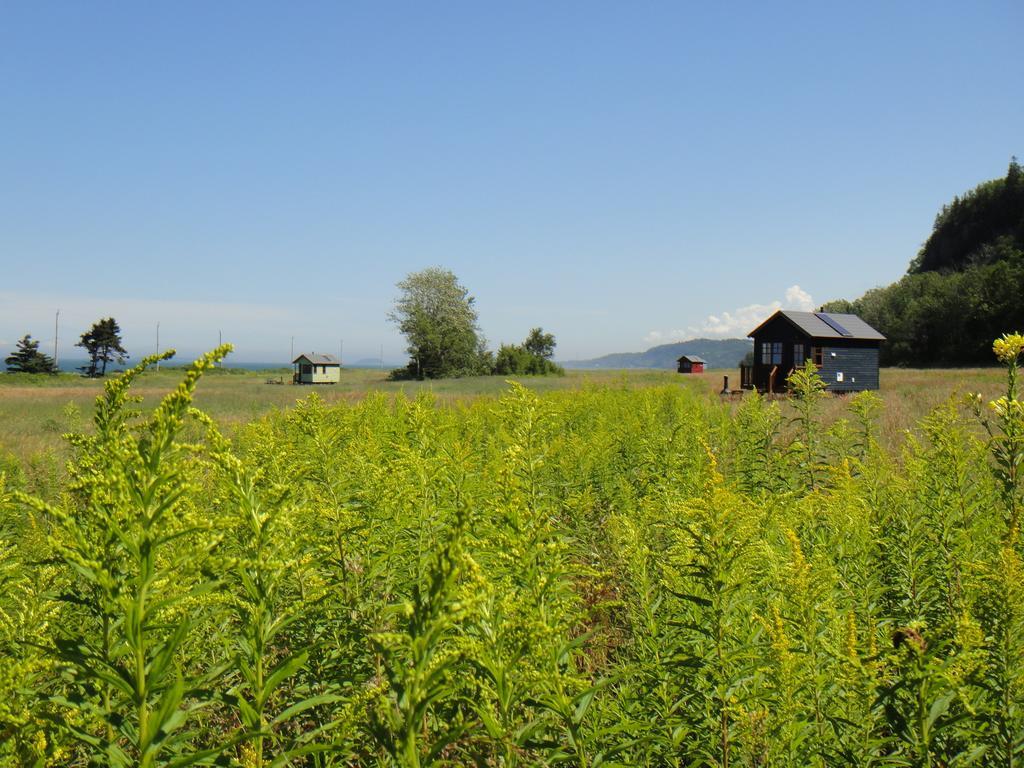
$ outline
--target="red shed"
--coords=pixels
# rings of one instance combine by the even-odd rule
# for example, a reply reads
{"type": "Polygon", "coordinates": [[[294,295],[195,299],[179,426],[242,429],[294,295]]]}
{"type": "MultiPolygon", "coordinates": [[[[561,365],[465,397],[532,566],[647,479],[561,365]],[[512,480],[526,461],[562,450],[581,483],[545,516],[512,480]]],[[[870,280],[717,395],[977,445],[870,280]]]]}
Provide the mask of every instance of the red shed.
{"type": "Polygon", "coordinates": [[[702,358],[691,355],[682,355],[678,360],[678,372],[685,374],[698,374],[704,372],[705,362],[702,358]]]}

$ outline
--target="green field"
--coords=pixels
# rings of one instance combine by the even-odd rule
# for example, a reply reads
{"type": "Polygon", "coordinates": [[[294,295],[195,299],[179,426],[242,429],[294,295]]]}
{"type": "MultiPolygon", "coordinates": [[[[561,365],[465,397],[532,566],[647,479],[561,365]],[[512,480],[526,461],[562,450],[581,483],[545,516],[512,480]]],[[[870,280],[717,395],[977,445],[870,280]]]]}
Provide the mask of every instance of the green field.
{"type": "Polygon", "coordinates": [[[816,396],[811,378],[799,399],[719,398],[720,373],[687,378],[668,372],[585,372],[515,384],[492,378],[398,385],[376,371],[347,371],[341,386],[312,389],[265,384],[267,375],[213,371],[200,380],[174,369],[111,382],[93,414],[99,383],[75,379],[4,380],[0,389],[7,474],[0,489],[0,766],[465,766],[1014,766],[1024,750],[1024,563],[1020,535],[1024,410],[985,402],[1006,390],[1006,370],[884,371],[881,395],[816,396]],[[69,446],[58,435],[69,428],[84,432],[69,446]],[[964,397],[974,389],[984,394],[976,409],[964,397]]]}
{"type": "MultiPolygon", "coordinates": [[[[480,397],[497,396],[508,389],[508,381],[516,380],[536,392],[584,389],[597,386],[636,387],[667,385],[686,387],[717,396],[724,375],[729,375],[731,387],[738,387],[739,370],[712,370],[700,376],[686,377],[670,371],[643,370],[569,371],[565,376],[512,378],[493,376],[418,382],[388,381],[388,372],[374,369],[343,369],[341,384],[310,387],[266,384],[268,379],[289,381],[290,369],[255,372],[219,368],[206,374],[195,403],[230,433],[239,426],[272,411],[286,408],[314,393],[326,403],[356,402],[372,392],[415,397],[419,392],[429,391],[440,405],[451,405],[480,397]]],[[[102,392],[103,382],[68,374],[53,376],[0,375],[0,461],[18,460],[31,473],[51,472],[66,456],[63,432],[89,428],[89,418],[96,396],[102,392]]],[[[880,417],[881,438],[891,447],[931,409],[954,394],[979,391],[988,399],[999,390],[1002,374],[999,368],[934,370],[882,369],[880,393],[887,405],[880,417]]],[[[151,407],[180,379],[181,369],[164,367],[160,372],[146,372],[133,388],[142,398],[143,407],[151,407]]],[[[835,404],[825,406],[826,421],[841,417],[842,398],[835,398],[835,404]]]]}

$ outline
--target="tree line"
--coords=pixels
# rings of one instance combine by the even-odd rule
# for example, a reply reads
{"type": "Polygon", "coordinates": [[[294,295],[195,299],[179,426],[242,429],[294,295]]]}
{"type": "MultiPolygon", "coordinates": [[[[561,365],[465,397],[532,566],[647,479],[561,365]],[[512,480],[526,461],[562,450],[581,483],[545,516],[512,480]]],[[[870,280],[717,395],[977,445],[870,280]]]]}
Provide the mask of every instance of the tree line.
{"type": "MultiPolygon", "coordinates": [[[[113,362],[124,363],[129,356],[122,343],[121,330],[115,318],[110,317],[97,320],[87,331],[82,334],[75,346],[84,348],[89,357],[89,361],[78,369],[87,377],[101,377],[105,375],[108,364],[113,362]]],[[[40,341],[32,339],[29,333],[17,342],[15,351],[4,360],[8,373],[53,374],[58,373],[57,361],[52,357],[40,351],[40,341]]]]}
{"type": "MultiPolygon", "coordinates": [[[[538,327],[532,329],[521,344],[502,344],[496,354],[487,349],[487,342],[479,327],[474,298],[451,271],[438,267],[432,267],[410,274],[398,284],[399,295],[388,317],[406,338],[410,359],[407,367],[391,372],[394,379],[427,379],[479,375],[535,375],[564,374],[563,369],[552,361],[556,345],[555,336],[538,327]]],[[[86,377],[103,377],[110,362],[123,363],[129,356],[122,343],[120,326],[110,317],[96,321],[75,346],[85,348],[90,360],[79,369],[86,377]]],[[[8,372],[33,373],[58,373],[56,360],[39,350],[40,342],[27,335],[18,342],[16,351],[5,359],[8,372]]]]}
{"type": "Polygon", "coordinates": [[[987,181],[943,207],[936,218],[932,232],[909,267],[907,274],[891,285],[870,290],[855,301],[839,300],[825,304],[823,311],[855,313],[888,337],[880,352],[882,365],[935,366],[987,365],[991,357],[989,339],[1015,328],[1024,327],[1024,192],[1024,174],[1016,158],[1012,158],[1006,177],[987,181]]]}

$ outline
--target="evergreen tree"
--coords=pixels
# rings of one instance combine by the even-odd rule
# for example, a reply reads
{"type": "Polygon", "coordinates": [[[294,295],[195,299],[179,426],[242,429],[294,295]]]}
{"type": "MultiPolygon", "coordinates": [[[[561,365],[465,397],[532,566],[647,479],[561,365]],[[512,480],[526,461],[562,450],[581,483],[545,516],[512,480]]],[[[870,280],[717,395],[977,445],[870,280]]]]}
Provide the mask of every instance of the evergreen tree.
{"type": "Polygon", "coordinates": [[[1006,178],[1006,187],[1014,191],[1021,183],[1024,176],[1018,159],[1014,154],[1011,159],[1006,178]]]}
{"type": "Polygon", "coordinates": [[[57,373],[57,368],[53,359],[39,351],[40,342],[32,340],[31,335],[26,335],[17,342],[17,350],[4,361],[7,366],[7,371],[11,373],[19,372],[28,373],[57,373]]]}
{"type": "Polygon", "coordinates": [[[80,340],[76,345],[85,349],[90,357],[90,362],[79,369],[88,377],[100,377],[105,375],[107,364],[114,361],[122,364],[129,356],[123,347],[118,324],[113,318],[105,318],[96,322],[87,332],[82,334],[80,340]]]}

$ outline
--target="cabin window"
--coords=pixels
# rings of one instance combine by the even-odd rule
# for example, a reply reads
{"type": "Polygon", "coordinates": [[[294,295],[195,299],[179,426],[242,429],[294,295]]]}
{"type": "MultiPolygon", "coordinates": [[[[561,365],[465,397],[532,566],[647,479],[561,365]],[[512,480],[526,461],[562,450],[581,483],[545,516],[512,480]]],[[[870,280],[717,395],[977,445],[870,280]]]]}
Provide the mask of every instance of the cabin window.
{"type": "Polygon", "coordinates": [[[309,364],[302,364],[300,367],[301,373],[304,375],[311,375],[313,366],[309,364]]]}
{"type": "Polygon", "coordinates": [[[761,345],[761,363],[774,365],[782,363],[782,352],[783,346],[782,342],[763,342],[761,345]]]}
{"type": "Polygon", "coordinates": [[[803,365],[806,359],[805,354],[805,345],[802,343],[794,343],[793,348],[793,354],[794,366],[799,367],[803,365]]]}
{"type": "Polygon", "coordinates": [[[813,361],[815,366],[820,367],[823,365],[823,347],[819,346],[816,346],[812,348],[813,361]]]}
{"type": "Polygon", "coordinates": [[[776,365],[782,363],[782,350],[783,346],[782,342],[763,342],[761,352],[761,362],[764,364],[776,365]]]}

